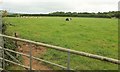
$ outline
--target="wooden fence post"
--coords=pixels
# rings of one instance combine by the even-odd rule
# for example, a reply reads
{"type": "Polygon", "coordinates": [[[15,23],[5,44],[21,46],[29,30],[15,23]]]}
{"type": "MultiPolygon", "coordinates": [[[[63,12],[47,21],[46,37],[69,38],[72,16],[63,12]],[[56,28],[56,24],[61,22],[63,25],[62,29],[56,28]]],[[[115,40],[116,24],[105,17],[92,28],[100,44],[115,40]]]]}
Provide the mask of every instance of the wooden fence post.
{"type": "MultiPolygon", "coordinates": [[[[18,47],[17,40],[15,40],[15,46],[18,47]]],[[[17,32],[16,34],[15,32],[14,35],[17,39],[18,35],[17,32]]]]}

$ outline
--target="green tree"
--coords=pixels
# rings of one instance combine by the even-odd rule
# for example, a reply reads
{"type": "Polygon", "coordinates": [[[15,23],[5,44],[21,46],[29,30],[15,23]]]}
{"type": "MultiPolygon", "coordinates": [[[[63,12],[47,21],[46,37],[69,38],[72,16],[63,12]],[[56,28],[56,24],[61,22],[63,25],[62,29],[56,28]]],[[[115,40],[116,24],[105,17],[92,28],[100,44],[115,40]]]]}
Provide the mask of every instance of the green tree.
{"type": "Polygon", "coordinates": [[[4,18],[5,17],[9,14],[8,13],[7,10],[3,10],[2,14],[4,18]]]}

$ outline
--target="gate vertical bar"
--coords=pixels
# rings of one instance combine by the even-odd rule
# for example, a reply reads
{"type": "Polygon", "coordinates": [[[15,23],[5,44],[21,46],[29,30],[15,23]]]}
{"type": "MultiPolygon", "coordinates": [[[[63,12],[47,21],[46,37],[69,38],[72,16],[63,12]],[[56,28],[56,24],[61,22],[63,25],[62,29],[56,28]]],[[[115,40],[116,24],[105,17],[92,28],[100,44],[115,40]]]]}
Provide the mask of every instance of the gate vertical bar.
{"type": "Polygon", "coordinates": [[[30,52],[30,72],[32,69],[32,47],[30,43],[29,42],[30,52]]]}
{"type": "Polygon", "coordinates": [[[70,70],[70,52],[68,50],[68,54],[67,65],[67,70],[70,70]]]}

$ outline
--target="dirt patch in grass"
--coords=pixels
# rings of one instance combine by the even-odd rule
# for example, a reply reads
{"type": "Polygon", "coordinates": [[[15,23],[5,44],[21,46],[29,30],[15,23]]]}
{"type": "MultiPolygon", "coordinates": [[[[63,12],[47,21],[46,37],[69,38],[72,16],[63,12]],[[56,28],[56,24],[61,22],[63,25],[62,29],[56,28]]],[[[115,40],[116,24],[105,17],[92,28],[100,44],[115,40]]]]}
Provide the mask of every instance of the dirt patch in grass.
{"type": "MultiPolygon", "coordinates": [[[[18,47],[18,51],[23,53],[26,54],[30,54],[30,47],[32,47],[32,56],[36,56],[35,57],[39,55],[43,55],[46,51],[46,48],[41,46],[37,46],[35,45],[22,42],[18,42],[19,46],[18,47]]],[[[43,65],[43,62],[42,62],[32,59],[32,68],[36,70],[51,70],[47,65],[43,65]]],[[[23,60],[23,64],[27,66],[31,65],[29,63],[30,59],[28,57],[24,56],[22,56],[23,60]]]]}

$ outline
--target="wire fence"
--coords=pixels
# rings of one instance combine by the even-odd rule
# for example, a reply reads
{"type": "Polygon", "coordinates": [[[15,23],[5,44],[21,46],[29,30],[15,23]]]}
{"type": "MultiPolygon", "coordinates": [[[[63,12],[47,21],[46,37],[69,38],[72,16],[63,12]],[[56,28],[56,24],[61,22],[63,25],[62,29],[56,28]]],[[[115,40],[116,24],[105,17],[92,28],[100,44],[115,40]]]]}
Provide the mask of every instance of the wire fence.
{"type": "Polygon", "coordinates": [[[0,57],[0,60],[4,61],[3,62],[3,68],[0,68],[0,70],[5,69],[4,63],[7,62],[17,65],[30,70],[36,70],[32,68],[32,59],[36,59],[35,60],[50,64],[61,68],[67,70],[74,70],[70,68],[70,54],[73,54],[86,57],[99,60],[109,62],[114,64],[118,64],[119,65],[120,64],[120,60],[115,59],[102,56],[92,54],[84,52],[73,50],[61,47],[51,45],[42,43],[29,40],[18,38],[14,37],[1,34],[0,33],[0,37],[2,37],[12,39],[18,41],[26,42],[30,44],[33,44],[46,47],[49,48],[57,50],[64,52],[67,52],[68,53],[67,58],[67,67],[61,65],[48,61],[42,59],[32,56],[32,46],[28,47],[30,48],[29,54],[30,55],[19,52],[8,49],[1,46],[0,47],[0,48],[3,52],[3,57],[0,57]],[[5,50],[6,51],[22,55],[28,57],[29,57],[29,62],[30,66],[26,66],[19,63],[18,63],[5,59],[4,54],[5,50]]]}

